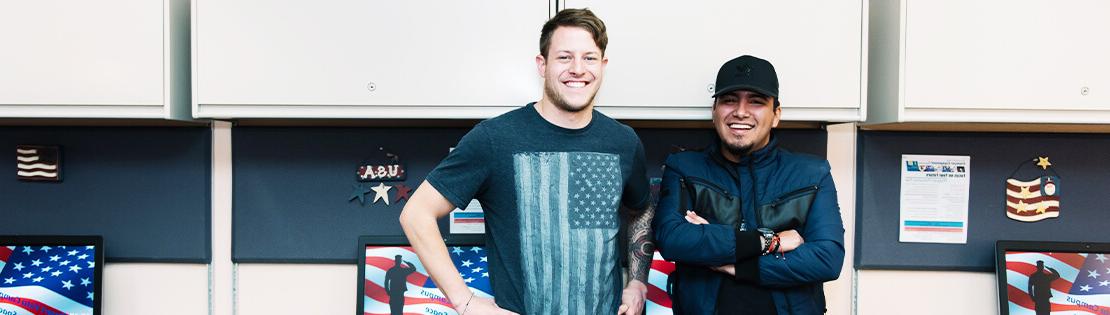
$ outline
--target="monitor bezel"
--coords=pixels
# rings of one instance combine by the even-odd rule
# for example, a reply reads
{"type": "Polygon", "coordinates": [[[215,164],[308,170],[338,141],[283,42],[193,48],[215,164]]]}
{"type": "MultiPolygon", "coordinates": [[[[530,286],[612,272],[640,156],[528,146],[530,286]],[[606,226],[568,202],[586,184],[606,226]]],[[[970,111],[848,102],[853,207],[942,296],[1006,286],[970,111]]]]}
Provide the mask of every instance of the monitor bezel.
{"type": "MultiPolygon", "coordinates": [[[[365,290],[364,283],[366,263],[365,260],[365,247],[370,246],[412,246],[405,236],[391,236],[369,235],[364,235],[359,237],[356,257],[357,273],[356,284],[357,282],[356,297],[356,315],[363,315],[365,290]]],[[[450,246],[485,246],[485,234],[465,234],[463,235],[452,235],[444,239],[445,245],[450,246]]]]}
{"type": "Polygon", "coordinates": [[[93,315],[102,315],[102,302],[104,298],[103,289],[103,284],[105,280],[103,277],[105,250],[102,236],[98,235],[0,235],[0,245],[7,246],[54,246],[61,245],[70,246],[75,245],[84,246],[95,245],[94,262],[97,267],[93,269],[94,278],[93,289],[94,299],[92,308],[93,310],[93,315]]]}
{"type": "Polygon", "coordinates": [[[995,246],[995,266],[997,297],[1000,315],[1009,315],[1008,284],[1006,277],[1006,264],[1005,255],[1007,251],[1042,252],[1094,253],[1110,253],[1110,243],[1090,242],[1066,242],[1044,241],[1032,241],[998,240],[995,246]]]}

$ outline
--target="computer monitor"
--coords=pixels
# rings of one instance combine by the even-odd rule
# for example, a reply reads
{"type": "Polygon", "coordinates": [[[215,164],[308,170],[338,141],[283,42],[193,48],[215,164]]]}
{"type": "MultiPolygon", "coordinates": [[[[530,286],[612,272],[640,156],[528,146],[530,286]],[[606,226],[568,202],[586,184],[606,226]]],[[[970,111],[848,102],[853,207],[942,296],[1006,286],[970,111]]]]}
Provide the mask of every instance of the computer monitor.
{"type": "Polygon", "coordinates": [[[997,241],[996,246],[996,270],[998,289],[999,310],[1001,315],[1044,314],[1110,314],[1110,243],[1050,242],[1028,241],[997,241]]]}
{"type": "Polygon", "coordinates": [[[646,296],[646,309],[645,314],[650,315],[668,315],[673,314],[672,306],[672,302],[667,290],[668,277],[675,269],[675,263],[663,259],[660,253],[656,251],[650,266],[647,285],[648,289],[646,296]]]}
{"type": "MultiPolygon", "coordinates": [[[[441,290],[437,288],[404,236],[361,236],[359,240],[358,285],[357,315],[394,314],[457,314],[441,290]]],[[[466,283],[477,297],[493,298],[493,293],[489,279],[487,254],[482,235],[451,236],[446,241],[450,257],[466,283]]]]}
{"type": "Polygon", "coordinates": [[[104,264],[104,250],[102,238],[98,236],[0,236],[0,314],[36,314],[101,315],[102,285],[102,271],[104,264]]]}

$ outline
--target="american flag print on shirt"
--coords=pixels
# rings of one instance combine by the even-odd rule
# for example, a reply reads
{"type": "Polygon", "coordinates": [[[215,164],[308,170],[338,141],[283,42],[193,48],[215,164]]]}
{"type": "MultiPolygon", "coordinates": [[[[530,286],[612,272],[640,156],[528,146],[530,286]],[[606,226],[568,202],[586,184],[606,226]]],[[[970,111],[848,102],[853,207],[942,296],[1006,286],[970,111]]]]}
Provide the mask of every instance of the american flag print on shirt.
{"type": "MultiPolygon", "coordinates": [[[[440,289],[438,289],[410,247],[390,246],[367,246],[365,260],[364,292],[362,313],[366,315],[384,315],[391,314],[389,294],[386,290],[385,280],[390,269],[395,267],[395,257],[399,254],[407,267],[411,263],[416,270],[406,277],[406,289],[404,296],[403,314],[413,315],[420,314],[438,314],[453,315],[457,313],[440,289]]],[[[475,246],[457,246],[448,248],[452,261],[462,277],[476,297],[492,298],[493,294],[488,273],[488,259],[484,248],[475,246]]]]}
{"type": "Polygon", "coordinates": [[[56,146],[40,146],[18,145],[16,149],[17,161],[17,175],[18,179],[26,181],[60,181],[60,148],[56,146]]]}
{"type": "Polygon", "coordinates": [[[59,314],[76,315],[90,315],[94,304],[95,274],[95,246],[8,246],[0,245],[0,314],[14,314],[55,315],[59,314]]]}
{"type": "Polygon", "coordinates": [[[1035,302],[1028,292],[1030,279],[1037,273],[1037,261],[1043,261],[1045,269],[1039,272],[1047,274],[1049,266],[1056,271],[1060,277],[1049,282],[1051,313],[1059,315],[1066,314],[1110,314],[1110,254],[1076,253],[1015,252],[1010,251],[1005,254],[1006,266],[1007,293],[1009,314],[1013,315],[1028,314],[1035,314],[1035,302]]]}
{"type": "Polygon", "coordinates": [[[619,271],[616,267],[617,257],[618,206],[623,189],[620,158],[616,154],[585,152],[530,152],[514,154],[515,187],[520,221],[521,261],[525,280],[523,297],[525,312],[535,314],[615,314],[619,303],[619,271]]]}

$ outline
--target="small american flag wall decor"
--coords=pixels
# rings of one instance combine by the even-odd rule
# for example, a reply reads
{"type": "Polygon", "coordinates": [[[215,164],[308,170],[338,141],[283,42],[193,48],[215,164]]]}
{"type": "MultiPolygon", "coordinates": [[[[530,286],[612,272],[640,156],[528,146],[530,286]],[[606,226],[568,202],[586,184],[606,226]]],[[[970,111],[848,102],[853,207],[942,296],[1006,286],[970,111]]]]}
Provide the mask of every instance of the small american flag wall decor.
{"type": "Polygon", "coordinates": [[[60,162],[61,156],[61,150],[59,146],[17,145],[16,149],[17,159],[17,176],[19,180],[26,181],[52,181],[56,182],[61,181],[61,166],[60,162]]]}

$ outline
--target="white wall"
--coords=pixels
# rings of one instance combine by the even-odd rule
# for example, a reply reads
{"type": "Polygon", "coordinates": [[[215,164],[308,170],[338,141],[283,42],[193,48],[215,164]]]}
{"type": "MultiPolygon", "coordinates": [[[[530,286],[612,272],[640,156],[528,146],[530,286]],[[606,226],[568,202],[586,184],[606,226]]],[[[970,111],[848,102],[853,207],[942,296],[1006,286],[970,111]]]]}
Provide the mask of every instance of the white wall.
{"type": "Polygon", "coordinates": [[[192,315],[208,313],[208,264],[134,263],[106,263],[103,273],[104,280],[103,297],[96,297],[103,300],[102,310],[104,314],[123,315],[147,315],[151,314],[172,315],[192,315]]]}
{"type": "Polygon", "coordinates": [[[292,315],[315,314],[350,314],[356,312],[357,267],[353,264],[238,264],[236,268],[237,280],[236,315],[278,315],[287,314],[292,315]]]}
{"type": "Polygon", "coordinates": [[[853,314],[852,306],[853,262],[855,226],[856,138],[857,127],[855,123],[848,123],[828,126],[827,158],[832,168],[832,174],[837,191],[837,196],[845,229],[844,241],[845,247],[845,258],[840,277],[836,280],[825,284],[825,291],[828,314],[853,314]]]}
{"type": "Polygon", "coordinates": [[[931,315],[938,314],[952,315],[971,314],[998,314],[998,306],[996,301],[997,291],[994,273],[981,272],[927,271],[906,271],[860,270],[857,275],[858,285],[857,309],[859,315],[867,314],[931,315]]]}

